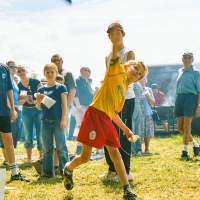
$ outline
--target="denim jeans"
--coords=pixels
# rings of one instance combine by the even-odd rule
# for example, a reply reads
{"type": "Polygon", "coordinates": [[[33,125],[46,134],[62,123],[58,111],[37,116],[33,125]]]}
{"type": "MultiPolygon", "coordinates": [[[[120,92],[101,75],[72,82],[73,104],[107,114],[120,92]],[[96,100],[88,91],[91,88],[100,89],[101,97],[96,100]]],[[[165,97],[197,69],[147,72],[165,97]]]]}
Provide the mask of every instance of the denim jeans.
{"type": "Polygon", "coordinates": [[[24,147],[27,148],[34,148],[34,134],[36,134],[37,145],[37,149],[40,150],[42,149],[42,145],[41,128],[41,111],[36,108],[37,107],[29,108],[23,107],[22,112],[22,119],[24,126],[24,130],[25,140],[24,147]],[[35,132],[34,130],[35,128],[35,132]]]}
{"type": "Polygon", "coordinates": [[[132,130],[134,134],[139,136],[140,137],[135,143],[131,143],[131,149],[133,154],[135,154],[139,151],[143,152],[142,151],[142,147],[141,132],[141,127],[140,129],[141,123],[140,125],[141,119],[143,114],[142,113],[141,105],[137,103],[136,102],[135,106],[132,119],[132,130]]]}
{"type": "Polygon", "coordinates": [[[42,120],[42,130],[43,150],[43,161],[42,159],[43,167],[43,174],[44,176],[53,177],[55,176],[54,167],[54,144],[53,146],[54,136],[55,138],[56,146],[59,162],[59,167],[61,174],[65,164],[69,161],[68,149],[66,145],[65,129],[60,130],[60,120],[50,120],[44,119],[46,120],[42,120]]]}

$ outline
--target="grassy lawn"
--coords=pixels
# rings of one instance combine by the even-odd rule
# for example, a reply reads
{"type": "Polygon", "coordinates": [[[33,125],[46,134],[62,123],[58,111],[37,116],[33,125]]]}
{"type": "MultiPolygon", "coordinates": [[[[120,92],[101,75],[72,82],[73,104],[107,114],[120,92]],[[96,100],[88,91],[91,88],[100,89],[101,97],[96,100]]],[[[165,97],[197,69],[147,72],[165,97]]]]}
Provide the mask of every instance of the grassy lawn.
{"type": "MultiPolygon", "coordinates": [[[[180,159],[182,148],[182,139],[181,135],[169,135],[165,137],[157,136],[151,140],[150,149],[152,154],[148,156],[143,154],[139,157],[131,157],[131,170],[134,176],[134,182],[131,183],[133,191],[136,193],[140,200],[200,200],[200,157],[196,157],[189,161],[183,161],[180,159]]],[[[8,170],[7,173],[6,186],[16,188],[16,190],[5,190],[5,200],[85,200],[118,200],[122,199],[122,188],[120,183],[113,182],[99,179],[98,176],[107,170],[105,159],[98,161],[93,161],[81,166],[74,171],[74,177],[75,187],[70,191],[65,190],[60,176],[50,179],[38,179],[38,176],[31,164],[26,164],[22,158],[16,161],[20,166],[20,170],[24,176],[25,175],[31,179],[31,183],[16,181],[9,183],[10,173],[8,170]]],[[[22,144],[19,143],[18,147],[16,150],[16,155],[21,155],[25,157],[25,151],[22,144]]],[[[68,142],[68,145],[70,153],[75,153],[75,142],[68,142]]],[[[190,145],[189,155],[193,156],[192,145],[190,145]]],[[[38,152],[34,149],[35,157],[38,152]]],[[[200,138],[196,138],[198,142],[200,142],[200,138]]],[[[2,157],[2,153],[0,153],[0,157],[2,157]]]]}

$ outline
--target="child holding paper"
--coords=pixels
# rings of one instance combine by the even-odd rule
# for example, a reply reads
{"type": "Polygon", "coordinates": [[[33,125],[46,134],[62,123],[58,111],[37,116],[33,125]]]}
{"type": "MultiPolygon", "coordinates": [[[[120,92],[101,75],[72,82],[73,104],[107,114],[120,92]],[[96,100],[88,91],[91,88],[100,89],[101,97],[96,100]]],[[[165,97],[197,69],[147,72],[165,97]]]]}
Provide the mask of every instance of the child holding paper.
{"type": "Polygon", "coordinates": [[[53,160],[54,160],[53,152],[54,154],[53,135],[55,138],[56,146],[58,155],[59,163],[60,174],[62,175],[62,170],[64,167],[65,163],[69,161],[68,150],[66,143],[65,132],[66,124],[67,102],[67,94],[66,96],[67,91],[66,87],[62,84],[60,84],[55,81],[58,74],[58,70],[55,64],[51,63],[45,65],[44,70],[44,75],[47,80],[47,84],[39,88],[38,91],[39,93],[44,94],[56,102],[49,108],[49,105],[45,105],[45,101],[42,101],[43,98],[40,98],[40,95],[37,95],[37,104],[38,109],[42,109],[42,128],[43,152],[43,158],[42,162],[43,164],[42,177],[50,178],[55,176],[54,164],[53,160]]]}

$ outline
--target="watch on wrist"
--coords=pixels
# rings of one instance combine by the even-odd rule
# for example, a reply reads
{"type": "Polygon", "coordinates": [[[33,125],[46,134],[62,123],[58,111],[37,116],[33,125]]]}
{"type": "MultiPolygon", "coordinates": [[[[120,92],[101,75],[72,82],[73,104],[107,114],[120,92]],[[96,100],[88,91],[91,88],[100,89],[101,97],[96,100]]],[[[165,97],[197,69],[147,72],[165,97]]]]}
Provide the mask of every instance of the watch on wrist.
{"type": "Polygon", "coordinates": [[[197,104],[198,107],[200,107],[200,104],[197,104]]]}

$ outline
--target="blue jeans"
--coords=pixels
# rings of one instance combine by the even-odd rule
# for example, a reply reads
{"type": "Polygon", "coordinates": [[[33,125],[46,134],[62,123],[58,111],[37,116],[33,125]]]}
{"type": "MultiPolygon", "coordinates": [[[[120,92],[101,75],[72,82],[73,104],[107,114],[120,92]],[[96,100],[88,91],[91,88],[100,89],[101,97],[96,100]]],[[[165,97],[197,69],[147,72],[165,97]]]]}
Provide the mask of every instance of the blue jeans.
{"type": "Polygon", "coordinates": [[[69,161],[68,149],[66,145],[65,129],[60,130],[60,120],[50,120],[44,119],[46,120],[42,120],[42,130],[43,150],[43,157],[42,161],[43,165],[43,175],[49,177],[53,177],[55,176],[54,167],[54,144],[53,146],[54,136],[55,138],[56,146],[59,162],[59,167],[61,174],[65,164],[69,161]]]}
{"type": "Polygon", "coordinates": [[[22,112],[22,119],[24,126],[24,130],[25,140],[24,147],[27,148],[34,148],[34,133],[36,134],[37,144],[37,149],[40,150],[42,149],[42,145],[41,128],[41,111],[36,108],[37,107],[29,108],[23,107],[22,112]],[[34,130],[35,128],[35,132],[34,130]]]}
{"type": "Polygon", "coordinates": [[[131,150],[133,154],[134,152],[134,154],[138,152],[139,151],[143,152],[142,151],[142,147],[141,132],[140,124],[142,116],[142,111],[140,103],[136,103],[135,106],[132,119],[132,130],[134,134],[139,136],[140,137],[135,143],[131,143],[131,150]]]}

